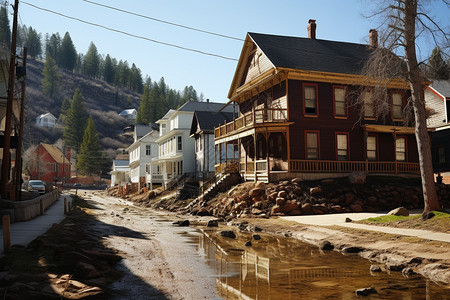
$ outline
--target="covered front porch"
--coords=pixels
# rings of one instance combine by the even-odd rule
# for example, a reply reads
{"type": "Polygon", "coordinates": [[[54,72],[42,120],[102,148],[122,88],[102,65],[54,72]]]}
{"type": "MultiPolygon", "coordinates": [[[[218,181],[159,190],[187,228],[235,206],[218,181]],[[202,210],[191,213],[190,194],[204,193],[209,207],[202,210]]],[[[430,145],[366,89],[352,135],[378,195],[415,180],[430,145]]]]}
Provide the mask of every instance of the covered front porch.
{"type": "MultiPolygon", "coordinates": [[[[366,142],[360,146],[366,154],[364,160],[350,160],[292,159],[290,143],[295,142],[290,140],[289,129],[290,123],[283,120],[285,122],[275,122],[266,118],[262,118],[260,123],[256,123],[252,117],[252,122],[244,122],[241,127],[236,120],[216,128],[215,137],[216,150],[219,154],[220,159],[216,161],[215,169],[216,173],[228,173],[234,171],[239,172],[245,181],[257,181],[272,182],[294,177],[300,177],[306,179],[315,179],[344,176],[353,172],[363,172],[367,174],[420,174],[419,163],[404,160],[382,161],[378,155],[371,156],[371,151],[366,142]],[[239,151],[223,151],[231,145],[239,151]]],[[[363,126],[364,141],[372,133],[387,134],[392,135],[394,142],[399,136],[412,135],[414,129],[410,127],[369,125],[363,126]]]]}
{"type": "Polygon", "coordinates": [[[160,158],[154,159],[151,163],[147,164],[146,171],[146,179],[150,189],[153,189],[154,186],[163,186],[167,188],[173,180],[183,175],[183,158],[182,154],[176,156],[164,158],[160,158]]]}

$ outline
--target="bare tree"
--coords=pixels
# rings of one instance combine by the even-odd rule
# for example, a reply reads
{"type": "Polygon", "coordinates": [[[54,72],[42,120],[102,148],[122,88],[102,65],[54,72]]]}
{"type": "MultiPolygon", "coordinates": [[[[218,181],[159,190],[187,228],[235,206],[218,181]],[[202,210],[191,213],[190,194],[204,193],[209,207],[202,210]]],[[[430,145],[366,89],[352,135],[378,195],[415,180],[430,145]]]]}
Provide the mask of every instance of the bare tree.
{"type": "MultiPolygon", "coordinates": [[[[428,33],[436,43],[443,40],[447,44],[449,37],[448,30],[441,28],[437,22],[427,14],[424,5],[427,0],[380,0],[377,4],[377,12],[370,17],[381,17],[382,21],[380,39],[381,48],[371,42],[374,49],[364,69],[364,74],[370,83],[370,93],[362,92],[358,98],[358,102],[364,103],[364,98],[369,94],[379,117],[384,118],[390,110],[390,101],[387,90],[392,83],[399,80],[404,80],[412,91],[402,115],[406,122],[410,122],[413,118],[415,129],[415,135],[417,143],[424,201],[423,217],[432,210],[441,210],[434,183],[434,176],[432,166],[431,143],[427,129],[426,120],[427,116],[423,91],[426,83],[426,79],[420,67],[416,53],[416,39],[424,33],[428,33]]],[[[450,2],[443,0],[448,7],[450,2]]],[[[378,34],[374,29],[373,34],[378,34]]]]}

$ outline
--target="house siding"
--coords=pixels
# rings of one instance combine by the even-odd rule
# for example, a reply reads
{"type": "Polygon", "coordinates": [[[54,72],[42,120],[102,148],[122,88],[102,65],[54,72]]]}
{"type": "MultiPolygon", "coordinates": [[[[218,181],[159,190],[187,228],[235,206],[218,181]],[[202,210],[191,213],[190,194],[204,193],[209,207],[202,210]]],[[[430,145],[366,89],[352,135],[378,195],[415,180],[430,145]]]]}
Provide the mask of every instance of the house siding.
{"type": "MultiPolygon", "coordinates": [[[[348,159],[352,161],[362,161],[366,159],[364,140],[364,133],[363,129],[360,125],[360,113],[358,107],[349,105],[347,118],[337,118],[334,116],[333,83],[324,83],[306,82],[317,84],[318,98],[318,109],[317,116],[305,116],[303,111],[303,85],[304,81],[293,80],[289,80],[288,84],[289,102],[289,121],[295,123],[289,126],[291,159],[296,159],[301,160],[306,159],[305,146],[305,131],[320,131],[319,150],[321,160],[336,160],[336,146],[335,135],[337,132],[342,133],[348,133],[349,142],[348,159]]],[[[378,161],[395,161],[395,145],[393,135],[389,133],[378,133],[378,161]]],[[[417,148],[414,135],[407,135],[407,161],[412,161],[414,162],[418,160],[417,148]]],[[[347,87],[351,93],[351,87],[347,87]]],[[[351,98],[347,100],[351,103],[351,98]]]]}
{"type": "Polygon", "coordinates": [[[432,114],[427,119],[427,128],[434,128],[446,125],[446,109],[444,100],[429,88],[428,87],[425,91],[426,107],[433,110],[432,114]]]}
{"type": "Polygon", "coordinates": [[[245,79],[244,84],[249,82],[255,78],[259,75],[273,68],[273,66],[270,61],[264,53],[262,53],[261,49],[258,48],[253,56],[250,57],[251,60],[249,61],[248,66],[248,71],[245,79]]]}

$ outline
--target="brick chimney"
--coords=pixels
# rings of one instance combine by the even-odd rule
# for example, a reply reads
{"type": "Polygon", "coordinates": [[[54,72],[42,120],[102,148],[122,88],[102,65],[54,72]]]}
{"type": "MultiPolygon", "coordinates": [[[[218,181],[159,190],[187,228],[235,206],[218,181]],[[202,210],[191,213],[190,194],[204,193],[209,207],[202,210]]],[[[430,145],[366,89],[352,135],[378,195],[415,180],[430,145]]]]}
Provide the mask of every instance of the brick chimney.
{"type": "Polygon", "coordinates": [[[71,155],[71,147],[69,146],[67,146],[66,151],[66,157],[69,161],[70,163],[71,155]]]}
{"type": "Polygon", "coordinates": [[[377,48],[378,46],[378,33],[376,29],[370,29],[369,34],[370,47],[373,48],[377,48]]]}
{"type": "Polygon", "coordinates": [[[316,39],[316,26],[317,26],[315,22],[316,22],[316,20],[310,19],[308,22],[307,28],[308,32],[308,38],[315,39],[316,39]]]}

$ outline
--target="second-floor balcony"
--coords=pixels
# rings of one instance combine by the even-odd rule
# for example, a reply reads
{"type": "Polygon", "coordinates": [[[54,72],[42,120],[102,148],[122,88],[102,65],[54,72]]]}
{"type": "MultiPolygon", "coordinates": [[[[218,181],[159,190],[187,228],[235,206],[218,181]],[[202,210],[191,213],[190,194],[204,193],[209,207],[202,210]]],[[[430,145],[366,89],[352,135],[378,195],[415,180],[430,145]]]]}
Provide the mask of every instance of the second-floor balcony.
{"type": "Polygon", "coordinates": [[[214,133],[216,139],[245,130],[253,128],[262,125],[270,125],[270,123],[281,123],[288,122],[287,109],[273,108],[262,108],[260,109],[255,109],[244,114],[230,122],[224,124],[215,128],[214,133]]]}

